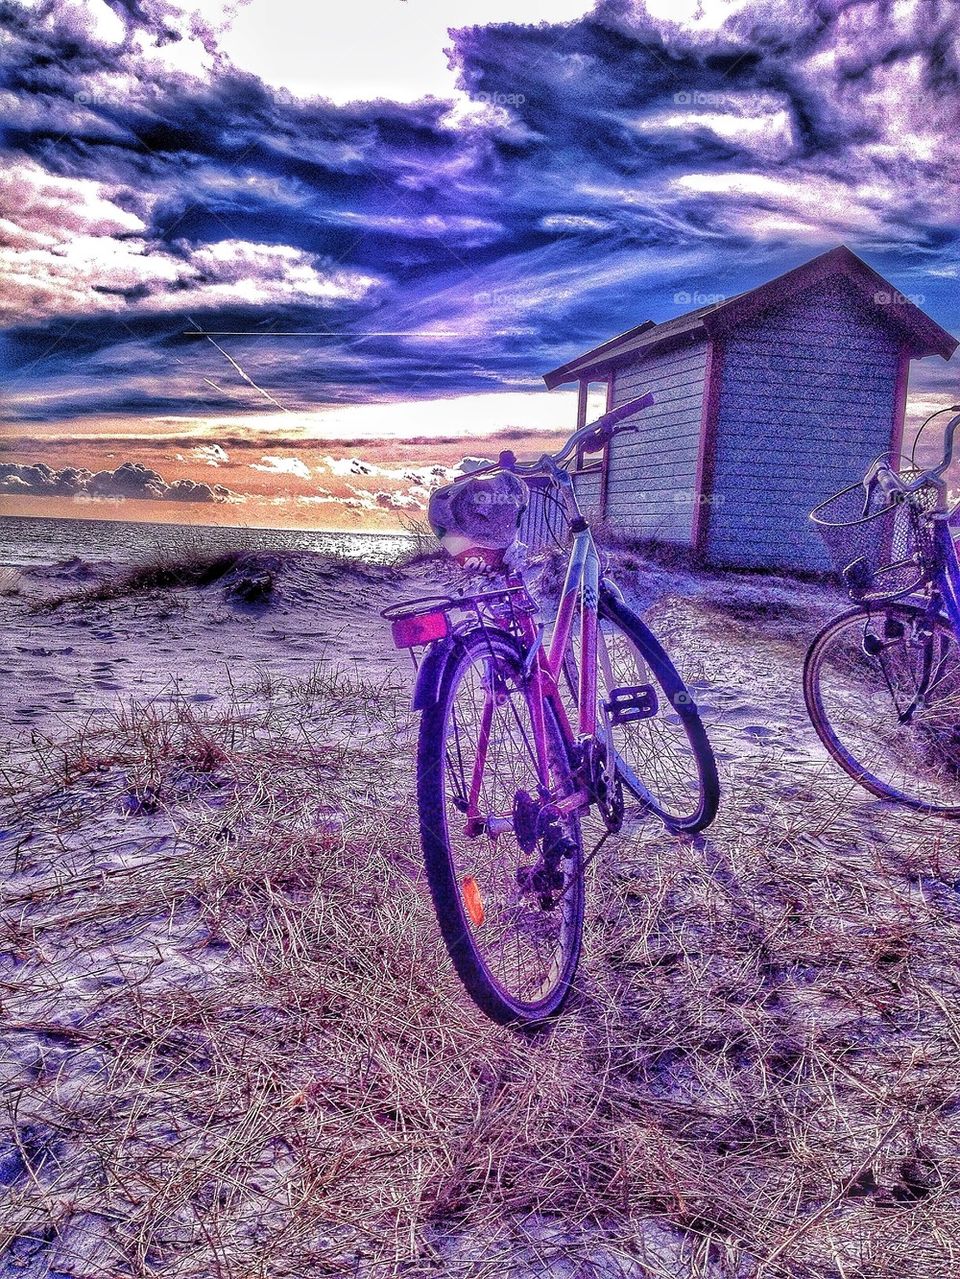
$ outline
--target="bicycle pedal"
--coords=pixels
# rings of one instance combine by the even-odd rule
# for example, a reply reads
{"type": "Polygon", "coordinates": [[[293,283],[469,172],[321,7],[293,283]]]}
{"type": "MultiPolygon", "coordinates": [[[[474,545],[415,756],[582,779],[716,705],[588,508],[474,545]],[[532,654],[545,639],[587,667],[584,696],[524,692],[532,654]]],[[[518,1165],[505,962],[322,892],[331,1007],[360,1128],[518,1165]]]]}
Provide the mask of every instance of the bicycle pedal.
{"type": "Polygon", "coordinates": [[[653,717],[658,712],[659,706],[656,690],[650,683],[639,686],[626,686],[610,690],[609,698],[603,705],[614,725],[620,725],[653,717]]]}

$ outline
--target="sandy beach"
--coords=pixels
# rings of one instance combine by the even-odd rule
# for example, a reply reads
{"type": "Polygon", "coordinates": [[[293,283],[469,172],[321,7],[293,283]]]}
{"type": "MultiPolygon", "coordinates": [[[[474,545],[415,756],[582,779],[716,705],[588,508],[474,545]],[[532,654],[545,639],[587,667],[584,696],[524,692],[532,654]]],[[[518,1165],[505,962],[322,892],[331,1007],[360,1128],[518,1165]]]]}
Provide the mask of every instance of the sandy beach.
{"type": "Polygon", "coordinates": [[[872,800],[829,763],[805,717],[799,681],[804,646],[839,601],[829,588],[769,577],[703,575],[621,552],[618,579],[696,687],[719,758],[724,801],[716,826],[695,840],[668,835],[657,821],[634,814],[591,869],[586,959],[576,997],[553,1031],[533,1044],[485,1021],[466,999],[444,954],[421,872],[414,799],[410,661],[393,650],[379,609],[450,579],[445,565],[369,566],[299,553],[253,553],[178,585],[79,559],[3,574],[1,663],[3,711],[0,927],[0,1186],[0,1274],[39,1276],[509,1275],[514,1276],[946,1276],[960,1225],[957,1210],[960,1039],[955,958],[960,940],[960,850],[953,827],[872,800]]]}

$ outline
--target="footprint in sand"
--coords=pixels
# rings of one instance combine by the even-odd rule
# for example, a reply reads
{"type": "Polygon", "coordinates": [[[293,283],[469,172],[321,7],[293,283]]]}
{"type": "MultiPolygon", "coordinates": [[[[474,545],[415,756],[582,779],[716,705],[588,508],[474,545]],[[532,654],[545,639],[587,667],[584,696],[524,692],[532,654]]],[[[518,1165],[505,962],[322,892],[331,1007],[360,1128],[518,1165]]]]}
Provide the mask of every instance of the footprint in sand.
{"type": "Polygon", "coordinates": [[[747,721],[755,723],[758,718],[762,718],[763,713],[759,707],[754,704],[746,703],[741,703],[724,711],[724,717],[727,722],[740,723],[747,721]]]}

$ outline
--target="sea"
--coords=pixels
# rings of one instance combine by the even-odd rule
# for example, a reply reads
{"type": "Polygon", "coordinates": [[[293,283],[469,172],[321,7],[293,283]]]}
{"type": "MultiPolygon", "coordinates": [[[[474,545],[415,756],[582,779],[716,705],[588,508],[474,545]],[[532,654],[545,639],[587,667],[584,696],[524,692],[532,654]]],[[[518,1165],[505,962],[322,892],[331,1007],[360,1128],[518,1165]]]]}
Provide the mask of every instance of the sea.
{"type": "Polygon", "coordinates": [[[62,562],[76,557],[88,562],[136,563],[162,553],[172,554],[200,547],[214,551],[291,549],[339,555],[375,563],[390,563],[416,542],[409,534],[375,533],[164,524],[130,521],[67,519],[0,515],[0,565],[23,568],[62,562]]]}

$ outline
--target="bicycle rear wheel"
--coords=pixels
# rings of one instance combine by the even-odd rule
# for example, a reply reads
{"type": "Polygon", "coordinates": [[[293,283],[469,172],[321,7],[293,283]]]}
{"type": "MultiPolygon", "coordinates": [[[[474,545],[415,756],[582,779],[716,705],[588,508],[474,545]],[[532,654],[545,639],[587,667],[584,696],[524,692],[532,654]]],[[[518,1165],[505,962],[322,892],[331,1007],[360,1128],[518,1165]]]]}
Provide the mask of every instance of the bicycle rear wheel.
{"type": "Polygon", "coordinates": [[[853,609],[830,622],[811,643],[804,666],[804,695],[813,726],[834,760],[870,793],[933,813],[960,817],[960,646],[948,621],[916,606],[891,603],[871,610],[853,609]]]}
{"type": "Polygon", "coordinates": [[[548,766],[544,777],[538,765],[521,649],[509,635],[477,629],[461,639],[435,704],[423,712],[418,751],[418,795],[422,842],[428,880],[444,940],[459,975],[471,997],[488,1016],[504,1024],[534,1026],[557,1014],[568,994],[580,956],[584,908],[583,853],[578,816],[558,817],[548,804],[573,792],[569,750],[549,704],[545,707],[548,766]],[[478,816],[471,822],[467,805],[473,790],[478,816]]]}

